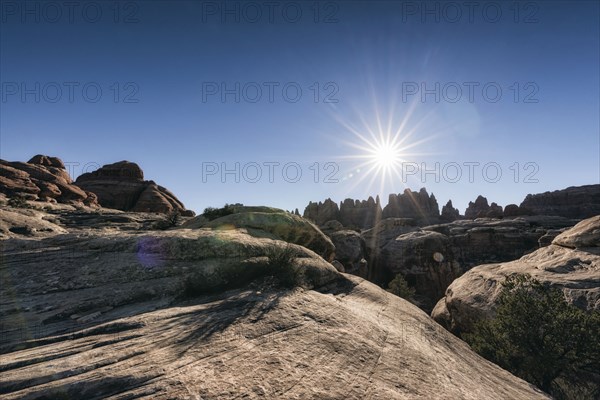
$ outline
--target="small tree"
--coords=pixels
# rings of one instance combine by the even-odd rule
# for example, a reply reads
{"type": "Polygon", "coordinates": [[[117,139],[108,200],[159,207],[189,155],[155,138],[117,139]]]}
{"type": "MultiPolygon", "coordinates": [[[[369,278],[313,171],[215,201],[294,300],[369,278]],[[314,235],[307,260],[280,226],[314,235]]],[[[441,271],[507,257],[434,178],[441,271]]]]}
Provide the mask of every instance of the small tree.
{"type": "Polygon", "coordinates": [[[396,276],[388,285],[387,291],[395,295],[403,298],[410,301],[413,297],[415,293],[415,289],[410,287],[405,279],[401,274],[397,274],[396,276]]]}
{"type": "Polygon", "coordinates": [[[180,210],[174,209],[166,216],[166,220],[170,226],[174,227],[179,225],[181,221],[181,215],[179,211],[180,210]]]}
{"type": "MultiPolygon", "coordinates": [[[[527,275],[514,275],[506,278],[498,300],[498,305],[495,318],[488,320],[482,320],[475,324],[473,333],[462,335],[476,352],[507,370],[559,398],[576,398],[582,396],[573,394],[574,386],[581,382],[584,376],[595,376],[600,369],[600,313],[596,311],[587,312],[567,303],[562,292],[543,284],[527,275]]],[[[598,396],[598,385],[584,396],[598,396]]]]}

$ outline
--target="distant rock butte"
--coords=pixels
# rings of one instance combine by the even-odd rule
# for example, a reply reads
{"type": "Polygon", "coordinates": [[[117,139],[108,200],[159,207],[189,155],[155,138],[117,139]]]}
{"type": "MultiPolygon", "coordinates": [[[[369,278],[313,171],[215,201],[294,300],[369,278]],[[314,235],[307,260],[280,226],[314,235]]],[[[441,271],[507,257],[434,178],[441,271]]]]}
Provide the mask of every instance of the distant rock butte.
{"type": "Polygon", "coordinates": [[[182,215],[190,216],[194,215],[193,211],[186,209],[173,193],[152,181],[144,180],[144,173],[137,164],[127,161],[121,161],[116,163],[105,165],[96,171],[80,175],[75,183],[82,188],[96,194],[98,198],[98,202],[101,206],[125,211],[142,212],[167,213],[177,209],[182,215]]]}
{"type": "Polygon", "coordinates": [[[443,222],[452,222],[460,218],[460,214],[458,209],[454,208],[451,200],[449,200],[446,204],[446,205],[442,207],[442,210],[440,218],[443,222]]]}
{"type": "Polygon", "coordinates": [[[382,210],[378,196],[375,201],[371,196],[367,201],[347,199],[338,205],[330,199],[316,203],[312,202],[305,208],[303,216],[321,226],[330,221],[334,220],[340,222],[344,227],[363,230],[375,227],[380,220],[388,218],[409,218],[414,220],[416,225],[423,226],[444,222],[452,222],[459,219],[493,218],[498,219],[537,215],[556,216],[579,220],[600,214],[600,185],[587,185],[538,194],[528,194],[520,206],[515,204],[509,204],[504,208],[493,201],[490,205],[487,198],[479,195],[474,202],[470,202],[463,217],[453,205],[450,199],[440,213],[437,201],[433,194],[429,195],[424,187],[417,192],[407,189],[402,193],[389,195],[388,203],[382,210]]]}
{"type": "Polygon", "coordinates": [[[584,219],[600,214],[600,184],[574,187],[569,187],[565,189],[537,194],[528,194],[520,206],[520,208],[530,210],[533,214],[542,215],[553,215],[571,218],[584,219]]]}
{"type": "Polygon", "coordinates": [[[440,216],[439,207],[434,195],[429,195],[423,187],[418,193],[407,189],[401,194],[390,194],[387,206],[382,209],[379,197],[370,197],[365,201],[346,199],[338,205],[330,199],[316,203],[310,202],[302,215],[320,226],[332,220],[339,221],[343,226],[358,229],[369,229],[375,226],[380,219],[391,218],[411,218],[422,224],[438,223],[440,216]]]}
{"type": "Polygon", "coordinates": [[[64,164],[59,158],[37,155],[27,162],[11,162],[0,159],[0,192],[9,197],[21,197],[27,200],[34,200],[63,203],[81,203],[93,207],[98,205],[96,194],[88,192],[74,184],[65,168],[64,164]]]}
{"type": "Polygon", "coordinates": [[[437,200],[433,194],[429,195],[425,188],[421,188],[419,192],[414,192],[407,188],[402,194],[390,194],[387,205],[383,210],[383,218],[411,218],[422,223],[427,224],[438,222],[440,214],[437,200]]]}
{"type": "Polygon", "coordinates": [[[480,195],[474,202],[469,202],[468,207],[465,212],[465,218],[469,219],[484,218],[501,218],[504,216],[502,207],[493,202],[488,206],[488,200],[484,197],[480,195]]]}

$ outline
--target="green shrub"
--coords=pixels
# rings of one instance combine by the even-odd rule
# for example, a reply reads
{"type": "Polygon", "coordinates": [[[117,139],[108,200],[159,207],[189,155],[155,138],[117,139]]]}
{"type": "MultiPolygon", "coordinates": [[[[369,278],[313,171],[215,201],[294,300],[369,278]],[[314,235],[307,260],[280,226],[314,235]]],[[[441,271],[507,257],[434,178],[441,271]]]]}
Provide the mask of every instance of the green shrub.
{"type": "Polygon", "coordinates": [[[387,291],[395,295],[408,300],[412,300],[415,293],[415,289],[410,287],[405,279],[401,274],[397,274],[396,276],[388,285],[387,291]]]}
{"type": "Polygon", "coordinates": [[[209,207],[205,208],[203,213],[201,214],[210,221],[228,215],[232,214],[235,212],[234,207],[234,205],[225,204],[225,206],[221,208],[217,208],[209,207]]]}
{"type": "Polygon", "coordinates": [[[281,286],[289,288],[297,286],[300,284],[300,276],[299,272],[294,265],[294,261],[297,254],[293,246],[288,244],[282,247],[273,245],[267,249],[266,255],[268,259],[267,266],[268,270],[268,274],[275,276],[278,280],[281,286]]]}
{"type": "Polygon", "coordinates": [[[179,225],[181,221],[181,213],[177,210],[173,210],[163,217],[163,218],[156,221],[152,225],[152,229],[162,230],[166,230],[179,225]]]}
{"type": "Polygon", "coordinates": [[[265,254],[267,258],[266,263],[256,262],[240,262],[239,264],[221,265],[214,269],[199,269],[191,274],[184,280],[181,294],[182,298],[190,298],[241,287],[258,278],[271,276],[275,278],[275,283],[286,288],[291,288],[302,284],[300,272],[294,266],[294,260],[297,254],[292,245],[287,244],[283,246],[271,246],[266,249],[265,254]]]}
{"type": "Polygon", "coordinates": [[[542,284],[528,275],[514,275],[506,278],[499,298],[495,318],[477,322],[472,333],[462,335],[474,350],[484,357],[558,398],[598,398],[600,385],[589,382],[598,382],[598,373],[600,366],[600,313],[596,311],[587,312],[567,303],[561,291],[542,284]]]}
{"type": "Polygon", "coordinates": [[[211,271],[203,270],[199,270],[191,274],[184,280],[182,294],[183,298],[190,298],[208,294],[221,292],[227,290],[241,287],[263,274],[263,270],[255,268],[253,269],[240,264],[232,264],[234,265],[221,266],[211,271]]]}
{"type": "Polygon", "coordinates": [[[165,218],[166,222],[172,227],[178,226],[180,224],[181,220],[181,215],[179,211],[180,210],[174,209],[170,212],[169,212],[165,218]]]}

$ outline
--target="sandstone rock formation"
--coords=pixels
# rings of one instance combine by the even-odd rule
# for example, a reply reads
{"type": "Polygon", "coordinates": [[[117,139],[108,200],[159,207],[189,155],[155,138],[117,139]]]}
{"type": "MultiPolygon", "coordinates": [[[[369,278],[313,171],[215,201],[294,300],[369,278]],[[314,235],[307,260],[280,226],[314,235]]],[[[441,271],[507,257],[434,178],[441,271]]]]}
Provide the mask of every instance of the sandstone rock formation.
{"type": "Polygon", "coordinates": [[[366,245],[364,240],[358,232],[347,230],[342,230],[331,233],[329,236],[335,247],[335,260],[341,263],[345,272],[365,278],[368,276],[368,266],[366,251],[366,245]]]}
{"type": "Polygon", "coordinates": [[[442,208],[440,219],[443,222],[452,222],[460,218],[460,214],[458,209],[454,208],[451,200],[449,200],[442,208]]]}
{"type": "Polygon", "coordinates": [[[379,265],[383,265],[392,275],[401,274],[414,289],[419,296],[420,307],[426,310],[431,310],[451,282],[462,273],[460,265],[455,259],[450,240],[447,236],[437,232],[420,230],[401,235],[384,246],[378,261],[379,265]]]}
{"type": "Polygon", "coordinates": [[[465,212],[465,218],[470,219],[483,218],[487,217],[487,215],[490,210],[490,206],[489,206],[487,198],[483,197],[484,196],[479,195],[474,202],[470,202],[465,212]]]}
{"type": "Polygon", "coordinates": [[[384,207],[382,217],[385,218],[412,218],[420,224],[429,224],[438,222],[440,215],[439,207],[436,199],[433,194],[429,195],[424,187],[418,193],[407,189],[401,194],[390,194],[388,204],[384,207]]]}
{"type": "Polygon", "coordinates": [[[0,159],[0,192],[9,197],[20,197],[30,200],[37,200],[49,202],[76,203],[92,206],[98,206],[96,195],[82,189],[73,183],[62,161],[55,157],[49,157],[41,155],[36,155],[26,163],[22,162],[11,162],[0,159]]]}
{"type": "Polygon", "coordinates": [[[361,233],[362,238],[364,239],[367,250],[369,265],[371,266],[369,276],[369,280],[373,280],[377,274],[375,270],[376,261],[380,258],[381,249],[391,241],[403,234],[415,231],[419,229],[413,219],[401,218],[389,218],[381,220],[371,229],[361,233]]]}
{"type": "Polygon", "coordinates": [[[287,241],[309,248],[327,260],[332,262],[335,252],[335,247],[329,238],[321,232],[319,228],[306,219],[275,208],[239,207],[234,207],[234,213],[209,221],[201,215],[192,219],[181,225],[180,229],[191,229],[206,228],[225,230],[244,228],[254,235],[287,241]]]}
{"type": "Polygon", "coordinates": [[[346,199],[338,205],[330,199],[317,203],[310,202],[309,205],[305,208],[303,216],[308,219],[321,226],[330,221],[335,220],[341,223],[344,227],[356,229],[368,229],[375,225],[376,221],[380,220],[382,211],[378,195],[376,199],[370,198],[365,201],[346,199]]]}
{"type": "Polygon", "coordinates": [[[329,221],[334,220],[339,220],[339,208],[337,204],[328,198],[323,202],[316,203],[310,202],[308,206],[304,209],[303,217],[310,220],[319,226],[329,221]]]}
{"type": "Polygon", "coordinates": [[[503,215],[505,217],[511,217],[522,216],[533,215],[533,211],[529,209],[526,207],[522,207],[518,206],[515,204],[509,204],[504,208],[503,215]]]}
{"type": "Polygon", "coordinates": [[[501,284],[508,275],[516,273],[529,274],[534,278],[562,290],[567,301],[583,309],[600,309],[600,215],[580,222],[580,223],[556,237],[551,245],[541,248],[514,261],[503,263],[481,265],[472,269],[456,280],[447,288],[445,297],[437,304],[432,314],[434,319],[454,332],[462,332],[471,330],[473,322],[481,318],[488,318],[494,315],[495,302],[501,290],[501,284]]]}
{"type": "Polygon", "coordinates": [[[425,310],[430,311],[435,303],[442,297],[447,286],[457,277],[471,268],[483,263],[511,261],[537,249],[540,238],[548,232],[573,226],[576,221],[558,217],[533,216],[501,220],[496,219],[458,220],[451,223],[426,226],[421,228],[416,226],[414,220],[406,219],[383,219],[375,228],[361,233],[367,248],[368,273],[366,278],[385,287],[399,272],[416,291],[420,306],[425,310]]]}
{"type": "Polygon", "coordinates": [[[113,164],[105,165],[98,170],[80,175],[76,181],[77,185],[97,195],[99,204],[104,207],[126,211],[143,212],[166,213],[176,210],[186,216],[194,215],[193,211],[186,210],[183,204],[168,190],[152,181],[145,181],[143,172],[137,164],[126,161],[122,161],[113,164]]]}
{"type": "Polygon", "coordinates": [[[227,399],[240,398],[376,398],[395,399],[435,397],[473,399],[520,398],[548,398],[542,392],[473,353],[465,343],[442,329],[417,307],[357,277],[341,275],[330,265],[309,249],[250,234],[250,229],[180,229],[161,232],[129,231],[80,227],[54,233],[43,239],[4,239],[2,244],[5,260],[0,291],[0,324],[2,331],[0,347],[0,392],[4,399],[40,398],[185,398],[194,397],[227,399]],[[236,267],[249,274],[264,261],[265,250],[274,246],[295,246],[294,267],[310,278],[311,286],[289,290],[270,286],[267,280],[252,281],[239,288],[205,295],[189,300],[179,298],[182,283],[199,270],[215,278],[215,285],[222,283],[219,272],[236,267]]]}
{"type": "Polygon", "coordinates": [[[346,227],[362,229],[368,229],[374,226],[376,222],[381,219],[382,209],[378,195],[375,201],[371,196],[366,201],[362,201],[349,199],[344,200],[340,205],[339,218],[338,220],[346,227]]]}
{"type": "Polygon", "coordinates": [[[568,188],[551,192],[547,192],[539,194],[527,195],[519,207],[530,210],[533,213],[539,215],[551,215],[560,216],[568,218],[582,219],[591,217],[600,214],[600,184],[596,184],[568,188]]]}

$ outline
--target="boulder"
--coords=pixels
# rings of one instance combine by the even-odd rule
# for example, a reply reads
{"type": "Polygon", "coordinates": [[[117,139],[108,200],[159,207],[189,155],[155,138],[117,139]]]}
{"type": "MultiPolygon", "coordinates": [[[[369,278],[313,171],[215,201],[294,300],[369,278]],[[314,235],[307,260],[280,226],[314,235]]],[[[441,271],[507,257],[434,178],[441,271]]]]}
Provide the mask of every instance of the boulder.
{"type": "Polygon", "coordinates": [[[244,228],[253,236],[274,238],[297,244],[311,249],[328,261],[332,261],[335,253],[335,247],[329,238],[320,231],[318,227],[306,219],[284,211],[274,212],[264,212],[246,211],[248,207],[240,207],[237,212],[209,221],[202,216],[194,217],[182,225],[180,229],[187,229],[210,228],[216,230],[226,230],[244,228]]]}
{"type": "Polygon", "coordinates": [[[410,232],[418,230],[416,223],[413,219],[403,218],[388,218],[380,221],[371,229],[368,230],[361,233],[362,238],[364,239],[367,250],[369,264],[374,266],[373,262],[377,260],[382,249],[387,243],[401,235],[410,232]]]}
{"type": "Polygon", "coordinates": [[[176,211],[185,216],[194,216],[193,211],[185,209],[184,205],[168,190],[152,181],[146,181],[142,170],[137,164],[127,161],[123,161],[105,165],[98,170],[80,175],[76,180],[76,184],[85,190],[94,193],[97,197],[99,204],[103,207],[116,209],[124,211],[166,213],[176,211]]]}
{"type": "Polygon", "coordinates": [[[561,233],[553,240],[553,244],[569,248],[577,249],[584,248],[600,248],[600,215],[598,215],[580,222],[572,228],[561,233]]]}
{"type": "Polygon", "coordinates": [[[329,236],[333,233],[339,231],[344,230],[344,227],[339,221],[335,220],[330,220],[319,226],[319,227],[323,232],[329,236]]]}
{"type": "Polygon", "coordinates": [[[27,163],[33,164],[37,164],[61,169],[65,169],[65,166],[61,159],[60,159],[56,157],[51,157],[43,155],[38,154],[30,159],[27,163]]]}
{"type": "Polygon", "coordinates": [[[366,278],[368,274],[366,257],[366,246],[364,240],[358,232],[347,230],[343,230],[332,233],[329,236],[335,247],[335,259],[343,265],[344,272],[349,273],[366,278]]]}

